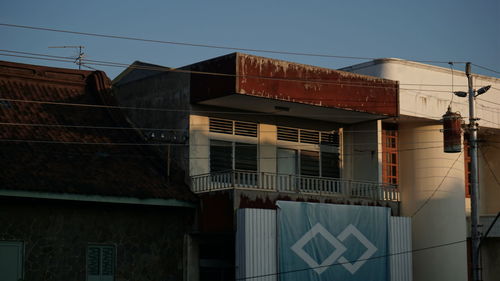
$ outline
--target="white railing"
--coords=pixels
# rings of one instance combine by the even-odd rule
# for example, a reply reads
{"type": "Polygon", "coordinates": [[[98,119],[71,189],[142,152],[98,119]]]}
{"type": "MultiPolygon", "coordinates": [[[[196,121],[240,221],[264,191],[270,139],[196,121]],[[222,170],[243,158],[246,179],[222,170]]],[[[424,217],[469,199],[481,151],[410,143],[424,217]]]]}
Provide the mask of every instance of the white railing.
{"type": "Polygon", "coordinates": [[[191,188],[193,192],[200,193],[228,189],[250,189],[268,191],[298,193],[340,196],[347,198],[353,198],[353,197],[387,201],[400,201],[398,187],[393,185],[371,182],[347,180],[343,179],[297,175],[290,175],[261,172],[230,170],[232,171],[218,172],[193,176],[191,178],[191,188]]]}

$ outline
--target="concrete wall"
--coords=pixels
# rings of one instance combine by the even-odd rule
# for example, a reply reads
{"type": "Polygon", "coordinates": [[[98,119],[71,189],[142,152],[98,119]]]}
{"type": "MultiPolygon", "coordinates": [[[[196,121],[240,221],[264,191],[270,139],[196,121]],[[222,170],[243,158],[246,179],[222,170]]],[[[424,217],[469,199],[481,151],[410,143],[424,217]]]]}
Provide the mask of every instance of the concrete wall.
{"type": "Polygon", "coordinates": [[[25,199],[0,199],[0,240],[24,242],[24,280],[36,281],[49,280],[57,281],[78,280],[86,280],[86,251],[88,243],[114,245],[116,248],[115,281],[133,280],[182,280],[185,265],[183,257],[185,235],[191,231],[194,221],[194,209],[119,205],[29,200],[25,199]]]}
{"type": "Polygon", "coordinates": [[[479,211],[480,215],[496,215],[500,210],[500,151],[500,134],[489,134],[485,133],[480,133],[479,138],[481,141],[479,144],[478,160],[479,168],[479,201],[480,199],[479,211]]]}
{"type": "MultiPolygon", "coordinates": [[[[173,171],[188,170],[189,161],[187,140],[189,137],[189,114],[191,107],[189,99],[190,84],[190,75],[184,73],[166,72],[157,75],[122,85],[114,88],[114,94],[120,106],[131,107],[136,109],[128,109],[124,110],[127,117],[135,127],[140,128],[140,130],[151,142],[172,143],[170,152],[172,166],[179,168],[173,171]],[[154,137],[151,137],[151,133],[154,133],[154,137]]],[[[168,154],[166,146],[158,146],[161,153],[168,154]]]]}
{"type": "Polygon", "coordinates": [[[441,126],[436,123],[408,123],[399,123],[400,171],[401,215],[412,217],[413,223],[412,227],[413,245],[414,250],[456,242],[459,243],[423,251],[418,251],[413,253],[414,275],[414,281],[467,280],[467,253],[466,244],[458,241],[466,241],[466,229],[463,154],[447,154],[443,152],[441,126]]]}
{"type": "MultiPolygon", "coordinates": [[[[452,91],[467,91],[467,79],[463,71],[464,67],[462,63],[456,66],[452,76],[450,69],[408,61],[396,59],[383,59],[344,68],[344,70],[362,74],[400,81],[400,115],[419,117],[428,119],[439,120],[446,111],[452,97],[453,98],[452,109],[461,113],[463,117],[468,117],[468,103],[467,98],[453,97],[452,91]]],[[[485,127],[500,129],[500,105],[497,100],[500,93],[500,79],[486,76],[474,75],[473,83],[475,90],[487,85],[493,85],[490,90],[476,99],[476,111],[480,126],[485,127]]],[[[471,70],[474,72],[474,65],[471,70]]]]}
{"type": "Polygon", "coordinates": [[[344,156],[343,177],[356,180],[362,180],[376,182],[381,181],[381,168],[382,164],[381,159],[381,121],[369,121],[371,122],[366,122],[344,127],[343,133],[344,137],[344,142],[343,146],[344,156]]]}

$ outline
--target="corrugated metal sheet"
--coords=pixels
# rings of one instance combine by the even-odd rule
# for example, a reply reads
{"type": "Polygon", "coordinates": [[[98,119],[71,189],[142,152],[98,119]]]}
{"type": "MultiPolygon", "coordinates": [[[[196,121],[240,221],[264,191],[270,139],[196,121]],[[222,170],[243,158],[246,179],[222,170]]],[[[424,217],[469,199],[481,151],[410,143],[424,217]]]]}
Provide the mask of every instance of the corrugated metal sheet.
{"type": "Polygon", "coordinates": [[[237,212],[236,252],[236,278],[258,277],[250,279],[256,281],[276,281],[277,277],[274,275],[277,271],[277,250],[276,211],[265,209],[239,209],[237,212]]]}
{"type": "Polygon", "coordinates": [[[412,255],[411,218],[405,217],[390,217],[390,229],[389,236],[390,250],[390,275],[392,281],[412,281],[412,255]]]}

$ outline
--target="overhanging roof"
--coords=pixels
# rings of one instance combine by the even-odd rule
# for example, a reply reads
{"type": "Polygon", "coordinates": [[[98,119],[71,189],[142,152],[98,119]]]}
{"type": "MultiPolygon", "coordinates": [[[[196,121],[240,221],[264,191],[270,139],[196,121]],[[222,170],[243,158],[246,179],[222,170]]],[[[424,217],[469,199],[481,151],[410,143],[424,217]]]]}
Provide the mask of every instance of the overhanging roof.
{"type": "Polygon", "coordinates": [[[227,107],[245,110],[332,121],[343,123],[351,123],[388,117],[394,117],[398,115],[398,82],[389,80],[318,67],[250,55],[238,53],[228,55],[197,63],[187,67],[191,72],[191,101],[195,103],[227,107]]]}

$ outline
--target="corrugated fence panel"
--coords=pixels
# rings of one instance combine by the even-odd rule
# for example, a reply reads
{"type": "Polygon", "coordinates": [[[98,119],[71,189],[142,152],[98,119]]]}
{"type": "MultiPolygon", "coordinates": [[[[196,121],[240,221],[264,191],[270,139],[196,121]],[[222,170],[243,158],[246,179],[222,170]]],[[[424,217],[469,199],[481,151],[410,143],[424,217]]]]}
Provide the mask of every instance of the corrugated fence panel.
{"type": "Polygon", "coordinates": [[[263,209],[239,209],[237,212],[236,252],[236,278],[241,279],[251,277],[257,277],[248,280],[257,281],[276,281],[277,263],[277,253],[276,215],[276,211],[263,209]]]}
{"type": "Polygon", "coordinates": [[[412,281],[412,254],[411,225],[411,218],[405,217],[390,217],[390,238],[390,269],[391,281],[412,281]]]}

